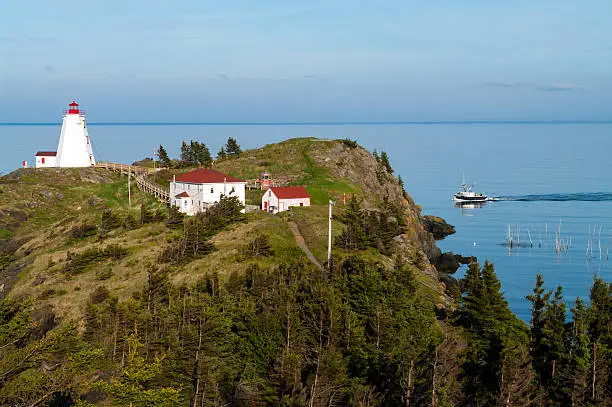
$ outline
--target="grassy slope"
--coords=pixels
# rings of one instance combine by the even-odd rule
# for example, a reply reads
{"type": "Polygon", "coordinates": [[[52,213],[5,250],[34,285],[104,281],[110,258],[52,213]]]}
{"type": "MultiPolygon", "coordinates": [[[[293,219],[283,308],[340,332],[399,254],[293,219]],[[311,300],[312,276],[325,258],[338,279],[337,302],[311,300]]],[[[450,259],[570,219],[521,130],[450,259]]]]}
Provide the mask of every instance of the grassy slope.
{"type": "MultiPolygon", "coordinates": [[[[156,264],[157,256],[170,238],[181,232],[168,229],[162,222],[150,224],[132,231],[116,230],[103,243],[95,236],[79,239],[70,238],[68,234],[74,225],[85,222],[98,224],[104,205],[123,217],[130,212],[138,218],[138,205],[160,206],[153,199],[134,188],[132,194],[134,204],[133,209],[127,207],[126,179],[102,170],[82,170],[68,170],[30,171],[21,175],[19,180],[12,180],[7,177],[0,179],[0,210],[21,208],[28,202],[39,202],[41,198],[58,193],[63,197],[48,199],[40,206],[26,210],[30,219],[16,226],[7,226],[5,230],[13,237],[33,237],[16,254],[17,260],[27,264],[11,292],[11,296],[30,296],[40,299],[39,305],[52,305],[60,317],[79,320],[91,292],[98,286],[103,285],[123,300],[145,286],[149,269],[156,264]],[[92,264],[81,274],[68,278],[62,271],[69,251],[75,253],[94,247],[102,248],[111,243],[116,243],[129,249],[128,256],[118,261],[108,261],[92,264]]],[[[170,277],[176,284],[191,284],[207,273],[219,273],[221,277],[245,270],[249,263],[256,263],[266,268],[290,260],[308,261],[296,244],[286,221],[295,221],[314,255],[323,263],[327,255],[327,204],[329,191],[358,192],[360,188],[342,179],[331,179],[326,169],[317,166],[308,153],[314,148],[323,149],[336,142],[307,139],[295,139],[245,152],[241,157],[221,161],[216,168],[227,173],[245,178],[253,178],[266,169],[274,174],[287,176],[295,184],[306,185],[313,198],[313,207],[297,208],[280,216],[258,213],[249,214],[247,223],[235,225],[214,237],[216,251],[183,267],[170,267],[170,277]],[[258,232],[269,235],[274,257],[244,260],[240,249],[258,232]]],[[[436,282],[424,275],[418,274],[423,293],[434,302],[440,302],[439,289],[436,282]]],[[[367,250],[356,254],[366,259],[390,266],[393,261],[372,250],[367,250]]],[[[343,226],[334,220],[333,235],[339,234],[343,226]]],[[[335,255],[341,258],[349,254],[335,251],[335,255]]],[[[343,207],[337,206],[334,210],[338,214],[343,207]]],[[[0,236],[7,234],[0,228],[0,236]]],[[[169,174],[161,174],[166,180],[169,174]]]]}

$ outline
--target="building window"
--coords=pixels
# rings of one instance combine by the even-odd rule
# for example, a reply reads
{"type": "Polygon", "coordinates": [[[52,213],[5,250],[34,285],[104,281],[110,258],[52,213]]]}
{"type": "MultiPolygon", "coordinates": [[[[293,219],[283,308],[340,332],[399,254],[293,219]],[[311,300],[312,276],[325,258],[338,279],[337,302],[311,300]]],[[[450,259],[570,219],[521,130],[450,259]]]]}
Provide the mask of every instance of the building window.
{"type": "Polygon", "coordinates": [[[210,192],[211,194],[214,193],[214,187],[211,187],[210,192]]]}
{"type": "Polygon", "coordinates": [[[301,201],[300,206],[303,206],[303,202],[302,203],[301,201]]]}

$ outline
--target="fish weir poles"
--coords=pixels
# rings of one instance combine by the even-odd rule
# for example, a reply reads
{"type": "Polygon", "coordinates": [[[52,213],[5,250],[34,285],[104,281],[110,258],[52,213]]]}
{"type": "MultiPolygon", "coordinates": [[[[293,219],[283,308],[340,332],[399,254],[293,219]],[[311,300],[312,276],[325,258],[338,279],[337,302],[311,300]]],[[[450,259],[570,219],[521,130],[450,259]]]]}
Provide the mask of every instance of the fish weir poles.
{"type": "Polygon", "coordinates": [[[533,247],[533,244],[531,236],[529,229],[527,229],[527,231],[529,238],[530,243],[530,247],[533,247]]]}

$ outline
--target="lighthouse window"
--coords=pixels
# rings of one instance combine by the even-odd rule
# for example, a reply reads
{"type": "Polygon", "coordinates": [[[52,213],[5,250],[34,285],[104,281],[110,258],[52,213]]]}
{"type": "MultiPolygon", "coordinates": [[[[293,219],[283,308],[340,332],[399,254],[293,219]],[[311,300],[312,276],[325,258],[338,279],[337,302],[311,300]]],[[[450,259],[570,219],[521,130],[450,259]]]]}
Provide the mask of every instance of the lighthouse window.
{"type": "Polygon", "coordinates": [[[211,186],[210,193],[214,193],[214,188],[212,187],[211,186]]]}

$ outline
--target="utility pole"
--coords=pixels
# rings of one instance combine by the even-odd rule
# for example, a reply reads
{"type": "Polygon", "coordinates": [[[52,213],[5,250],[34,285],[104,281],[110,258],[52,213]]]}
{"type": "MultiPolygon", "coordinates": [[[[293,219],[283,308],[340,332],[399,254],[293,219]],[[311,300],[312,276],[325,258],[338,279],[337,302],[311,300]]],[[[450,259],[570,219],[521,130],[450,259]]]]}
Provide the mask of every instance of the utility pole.
{"type": "Polygon", "coordinates": [[[128,168],[128,200],[129,206],[131,209],[131,168],[128,168]]]}
{"type": "Polygon", "coordinates": [[[327,258],[328,262],[328,267],[331,267],[331,260],[332,238],[332,207],[335,203],[333,201],[329,200],[329,208],[328,229],[328,254],[327,258]]]}

